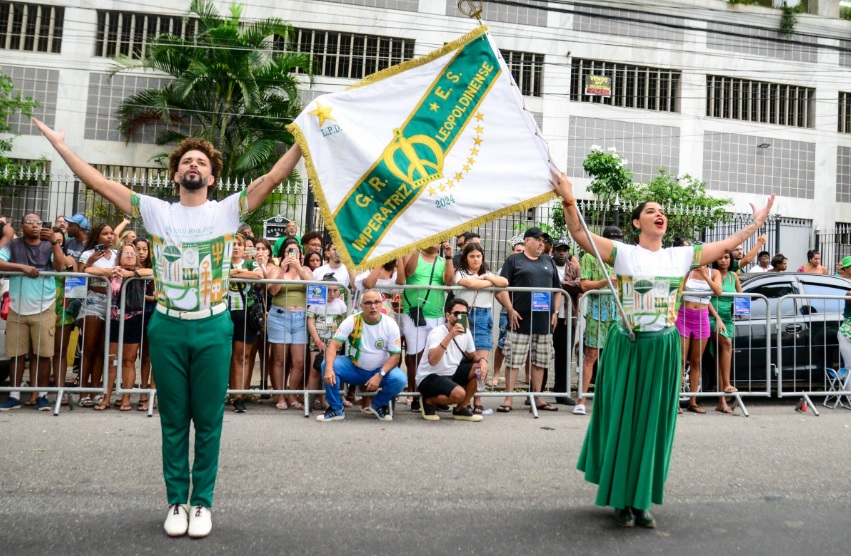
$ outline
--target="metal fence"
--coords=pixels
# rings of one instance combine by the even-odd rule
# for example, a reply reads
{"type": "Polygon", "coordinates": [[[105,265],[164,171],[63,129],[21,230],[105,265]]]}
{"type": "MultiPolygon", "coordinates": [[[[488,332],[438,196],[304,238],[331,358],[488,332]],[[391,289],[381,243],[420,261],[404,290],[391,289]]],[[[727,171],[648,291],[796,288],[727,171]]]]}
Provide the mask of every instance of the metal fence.
{"type": "Polygon", "coordinates": [[[825,266],[830,274],[836,273],[837,265],[843,257],[851,255],[851,224],[847,223],[836,223],[833,229],[823,230],[817,230],[815,237],[815,246],[820,252],[822,256],[822,265],[825,266]]]}

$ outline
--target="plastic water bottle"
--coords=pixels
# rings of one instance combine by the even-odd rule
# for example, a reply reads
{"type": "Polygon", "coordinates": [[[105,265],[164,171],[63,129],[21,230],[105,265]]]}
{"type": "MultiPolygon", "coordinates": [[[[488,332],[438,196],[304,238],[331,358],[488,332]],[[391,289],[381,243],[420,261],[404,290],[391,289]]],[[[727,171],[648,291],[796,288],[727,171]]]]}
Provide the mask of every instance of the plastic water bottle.
{"type": "Polygon", "coordinates": [[[477,382],[477,391],[481,392],[485,390],[484,379],[482,373],[481,366],[476,366],[475,371],[477,382]]]}

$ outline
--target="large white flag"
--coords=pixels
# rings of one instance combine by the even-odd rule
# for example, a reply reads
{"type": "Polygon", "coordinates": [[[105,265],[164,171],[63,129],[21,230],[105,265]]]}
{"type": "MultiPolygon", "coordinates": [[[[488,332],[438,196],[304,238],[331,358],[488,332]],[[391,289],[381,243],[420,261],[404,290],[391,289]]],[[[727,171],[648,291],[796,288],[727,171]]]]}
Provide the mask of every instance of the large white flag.
{"type": "Polygon", "coordinates": [[[444,240],[503,215],[541,204],[553,197],[548,150],[531,113],[524,109],[521,94],[483,25],[474,31],[425,56],[389,68],[368,77],[343,92],[324,95],[312,101],[289,128],[304,153],[311,184],[338,251],[349,267],[369,268],[444,240]]]}

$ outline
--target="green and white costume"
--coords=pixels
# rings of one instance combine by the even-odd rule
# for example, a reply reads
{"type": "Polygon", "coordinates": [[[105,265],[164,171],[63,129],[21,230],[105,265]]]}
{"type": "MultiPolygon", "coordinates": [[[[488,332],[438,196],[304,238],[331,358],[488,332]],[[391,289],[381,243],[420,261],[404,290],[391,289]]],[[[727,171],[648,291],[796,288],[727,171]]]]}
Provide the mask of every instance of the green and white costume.
{"type": "Polygon", "coordinates": [[[132,216],[141,217],[150,237],[157,305],[147,329],[147,339],[153,347],[150,351],[153,375],[156,381],[162,432],[163,471],[169,504],[190,504],[211,508],[217,471],[221,432],[232,345],[233,325],[226,305],[234,237],[242,215],[247,212],[247,196],[244,190],[219,202],[211,201],[196,207],[173,204],[151,197],[133,194],[131,198],[132,216]],[[192,490],[190,499],[189,441],[190,421],[195,427],[195,454],[191,476],[192,490]]]}
{"type": "Polygon", "coordinates": [[[592,416],[576,468],[585,472],[585,480],[599,485],[596,504],[621,509],[628,507],[646,510],[654,503],[662,504],[676,423],[681,374],[681,340],[675,325],[685,277],[689,270],[699,266],[701,246],[672,248],[650,251],[639,246],[615,242],[611,263],[619,281],[619,294],[628,322],[635,332],[636,342],[630,341],[620,322],[610,327],[600,362],[592,416]]]}

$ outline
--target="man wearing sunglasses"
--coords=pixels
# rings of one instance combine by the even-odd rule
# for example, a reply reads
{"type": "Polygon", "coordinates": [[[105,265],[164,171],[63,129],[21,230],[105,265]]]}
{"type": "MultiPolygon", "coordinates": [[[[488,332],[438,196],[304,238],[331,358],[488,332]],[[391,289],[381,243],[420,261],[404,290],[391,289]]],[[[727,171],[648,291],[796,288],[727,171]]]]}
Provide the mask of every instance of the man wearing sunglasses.
{"type": "Polygon", "coordinates": [[[340,389],[341,382],[362,387],[366,392],[377,392],[367,410],[382,421],[393,421],[389,403],[405,388],[407,376],[398,366],[401,359],[401,335],[399,327],[393,319],[381,313],[383,298],[377,290],[367,289],[361,297],[361,313],[349,316],[340,324],[326,348],[325,359],[321,366],[323,375],[328,406],[324,414],[317,417],[317,421],[326,422],[346,419],[340,389]],[[337,355],[345,344],[349,345],[348,356],[337,355]]]}
{"type": "Polygon", "coordinates": [[[469,407],[470,401],[477,391],[477,373],[483,377],[487,372],[487,359],[477,355],[474,339],[466,323],[469,312],[469,304],[464,300],[457,297],[446,301],[444,308],[446,323],[432,330],[427,338],[425,355],[421,360],[416,372],[416,384],[422,398],[420,406],[423,419],[436,422],[439,418],[435,411],[435,405],[457,405],[452,414],[453,419],[466,421],[477,422],[483,419],[482,415],[473,413],[469,407]]]}

